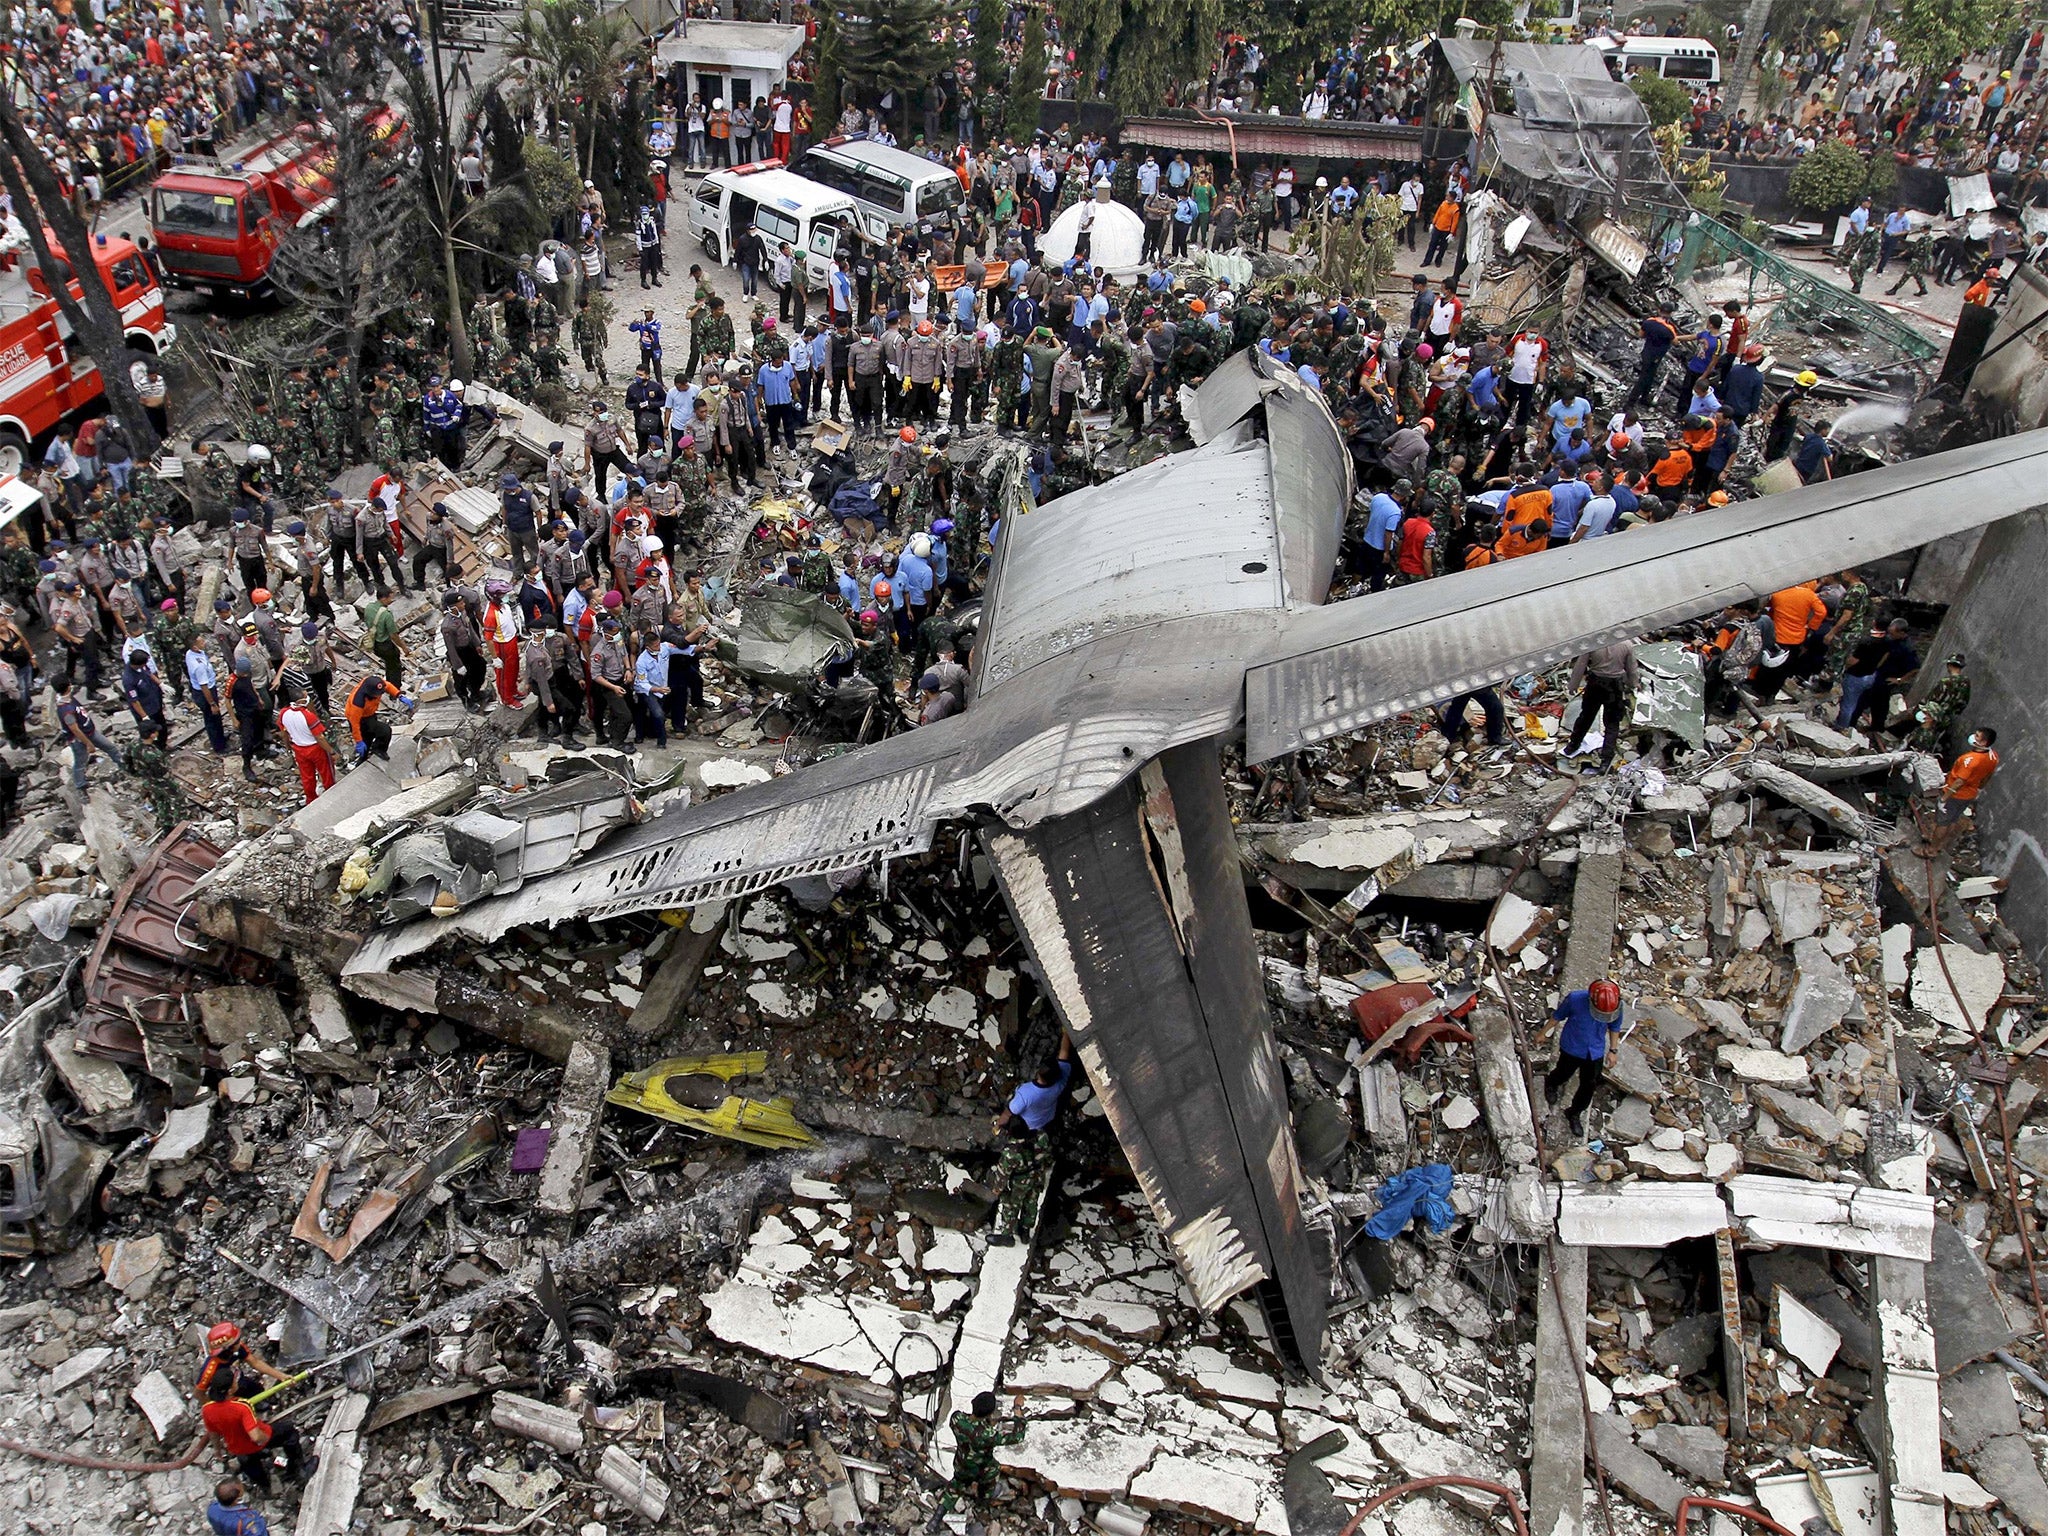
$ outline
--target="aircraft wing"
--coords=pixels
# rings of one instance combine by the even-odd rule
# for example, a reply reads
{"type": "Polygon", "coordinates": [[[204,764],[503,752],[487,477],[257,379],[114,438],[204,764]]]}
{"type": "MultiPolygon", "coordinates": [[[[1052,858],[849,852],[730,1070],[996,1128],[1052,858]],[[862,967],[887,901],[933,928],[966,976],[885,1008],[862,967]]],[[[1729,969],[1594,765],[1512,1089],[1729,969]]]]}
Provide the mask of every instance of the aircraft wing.
{"type": "Polygon", "coordinates": [[[1270,651],[1246,668],[1246,758],[1264,761],[1495,681],[1556,664],[1588,651],[2048,503],[2048,429],[1911,461],[1361,598],[1288,614],[1270,651]]]}
{"type": "Polygon", "coordinates": [[[760,784],[745,786],[701,804],[659,815],[618,835],[569,868],[528,883],[509,895],[486,898],[450,918],[417,920],[379,930],[352,957],[343,974],[378,972],[452,934],[488,943],[519,923],[552,924],[574,916],[595,918],[737,897],[789,879],[831,873],[925,851],[948,810],[937,802],[969,740],[967,716],[955,716],[760,784]]]}

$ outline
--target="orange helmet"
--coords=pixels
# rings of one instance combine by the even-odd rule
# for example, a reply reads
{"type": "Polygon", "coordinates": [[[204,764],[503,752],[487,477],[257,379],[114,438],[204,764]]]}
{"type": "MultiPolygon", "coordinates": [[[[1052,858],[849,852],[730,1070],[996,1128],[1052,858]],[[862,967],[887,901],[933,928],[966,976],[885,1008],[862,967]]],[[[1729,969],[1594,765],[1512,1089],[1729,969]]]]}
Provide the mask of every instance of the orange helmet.
{"type": "Polygon", "coordinates": [[[933,335],[933,326],[929,318],[918,322],[916,328],[916,335],[925,336],[933,335]]]}
{"type": "Polygon", "coordinates": [[[272,595],[268,589],[259,588],[253,590],[250,595],[253,604],[259,606],[269,602],[272,595]]]}
{"type": "Polygon", "coordinates": [[[1206,313],[1207,306],[1204,300],[1198,298],[1190,301],[1188,307],[1191,313],[1199,315],[1206,313]]]}
{"type": "Polygon", "coordinates": [[[890,598],[893,589],[887,581],[878,579],[873,585],[872,591],[875,599],[879,600],[890,598]]]}
{"type": "Polygon", "coordinates": [[[899,439],[905,443],[915,443],[918,438],[916,428],[905,424],[899,431],[899,439]]]}
{"type": "Polygon", "coordinates": [[[241,1331],[235,1323],[227,1321],[215,1323],[207,1332],[206,1341],[210,1350],[217,1350],[237,1344],[241,1336],[241,1331]]]}

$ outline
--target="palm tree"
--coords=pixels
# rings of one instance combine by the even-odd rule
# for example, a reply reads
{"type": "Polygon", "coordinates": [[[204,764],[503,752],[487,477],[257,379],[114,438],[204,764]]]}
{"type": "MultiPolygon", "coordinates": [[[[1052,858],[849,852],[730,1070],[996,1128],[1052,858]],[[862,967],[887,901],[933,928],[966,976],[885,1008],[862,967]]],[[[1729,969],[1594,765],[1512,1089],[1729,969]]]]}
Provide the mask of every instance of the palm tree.
{"type": "Polygon", "coordinates": [[[594,153],[595,132],[585,131],[579,153],[579,116],[592,130],[598,104],[610,100],[620,86],[622,57],[628,41],[628,23],[622,11],[607,11],[592,0],[540,0],[523,11],[508,38],[508,62],[526,72],[528,81],[553,120],[567,122],[570,135],[569,154],[587,178],[594,153]]]}

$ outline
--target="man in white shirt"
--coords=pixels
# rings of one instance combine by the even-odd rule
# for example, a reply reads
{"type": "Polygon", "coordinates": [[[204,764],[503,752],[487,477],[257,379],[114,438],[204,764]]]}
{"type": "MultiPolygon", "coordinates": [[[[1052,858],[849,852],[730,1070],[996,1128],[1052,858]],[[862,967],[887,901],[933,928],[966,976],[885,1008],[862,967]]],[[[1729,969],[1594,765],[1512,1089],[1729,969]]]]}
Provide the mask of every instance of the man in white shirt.
{"type": "Polygon", "coordinates": [[[1398,199],[1403,221],[1400,237],[1408,250],[1415,251],[1420,221],[1420,211],[1426,188],[1420,174],[1412,170],[1398,189],[1398,199]]]}

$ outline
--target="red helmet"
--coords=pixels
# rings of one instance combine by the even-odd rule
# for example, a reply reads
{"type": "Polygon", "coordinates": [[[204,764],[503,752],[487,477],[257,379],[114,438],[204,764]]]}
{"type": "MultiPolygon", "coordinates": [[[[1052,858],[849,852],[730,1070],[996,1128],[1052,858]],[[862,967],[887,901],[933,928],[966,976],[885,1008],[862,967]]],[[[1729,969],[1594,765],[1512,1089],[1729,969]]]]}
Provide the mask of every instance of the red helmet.
{"type": "Polygon", "coordinates": [[[208,1331],[206,1341],[210,1350],[217,1350],[237,1344],[241,1336],[241,1331],[236,1323],[224,1321],[214,1324],[208,1331]]]}
{"type": "Polygon", "coordinates": [[[1621,994],[1618,985],[1613,980],[1603,979],[1591,984],[1588,990],[1590,1003],[1595,1014],[1606,1020],[1618,1016],[1621,1003],[1621,994]]]}

